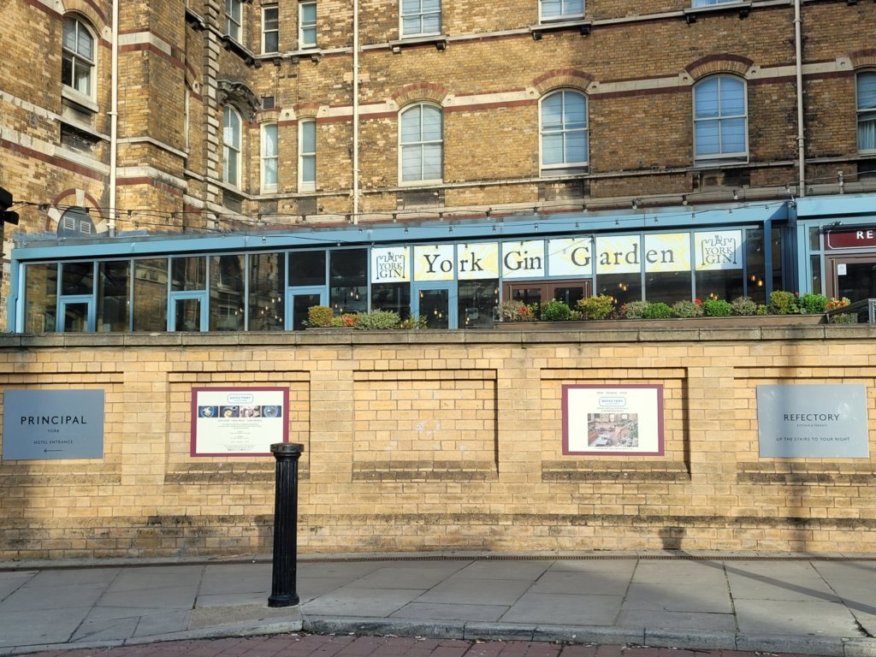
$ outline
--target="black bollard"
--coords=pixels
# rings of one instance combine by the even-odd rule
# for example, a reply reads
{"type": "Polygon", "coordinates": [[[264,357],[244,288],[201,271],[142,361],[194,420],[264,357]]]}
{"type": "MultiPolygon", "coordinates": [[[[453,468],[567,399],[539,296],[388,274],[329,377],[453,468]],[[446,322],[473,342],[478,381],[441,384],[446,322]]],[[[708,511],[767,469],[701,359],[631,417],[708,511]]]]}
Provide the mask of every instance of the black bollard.
{"type": "Polygon", "coordinates": [[[303,450],[303,445],[292,443],[271,444],[271,451],[276,460],[276,473],[272,583],[272,591],[268,601],[268,607],[282,607],[298,605],[299,599],[296,589],[297,561],[297,478],[298,460],[303,450]]]}

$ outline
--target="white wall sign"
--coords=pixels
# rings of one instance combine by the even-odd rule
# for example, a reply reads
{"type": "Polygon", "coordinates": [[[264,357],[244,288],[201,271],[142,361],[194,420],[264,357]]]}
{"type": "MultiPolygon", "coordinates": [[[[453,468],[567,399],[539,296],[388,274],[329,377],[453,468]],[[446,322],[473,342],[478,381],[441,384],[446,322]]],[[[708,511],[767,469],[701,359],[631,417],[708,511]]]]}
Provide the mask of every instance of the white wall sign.
{"type": "Polygon", "coordinates": [[[419,246],[414,247],[414,280],[419,281],[446,281],[453,280],[455,267],[454,244],[419,246]]]}
{"type": "Polygon", "coordinates": [[[867,399],[865,386],[861,384],[790,384],[786,385],[758,385],[756,391],[760,458],[844,457],[869,458],[867,399]]]}
{"type": "Polygon", "coordinates": [[[406,282],[410,281],[410,247],[401,247],[375,248],[371,250],[371,283],[377,283],[406,282]]]}
{"type": "Polygon", "coordinates": [[[457,272],[459,280],[488,279],[495,279],[499,277],[499,252],[498,243],[473,243],[457,245],[457,272]]]}
{"type": "Polygon", "coordinates": [[[553,276],[588,277],[593,274],[593,267],[591,254],[592,246],[592,238],[558,239],[548,240],[549,275],[553,276]]]}
{"type": "Polygon", "coordinates": [[[673,233],[671,234],[646,234],[643,258],[647,272],[667,272],[690,271],[691,267],[690,250],[690,233],[673,233]]]}
{"type": "Polygon", "coordinates": [[[288,388],[192,388],[192,419],[191,456],[245,456],[270,455],[270,445],[288,441],[288,388]]]}
{"type": "Polygon", "coordinates": [[[731,231],[705,232],[695,232],[696,271],[717,270],[728,270],[741,269],[743,265],[743,245],[742,232],[738,230],[731,231]]]}
{"type": "Polygon", "coordinates": [[[621,235],[617,236],[597,237],[596,242],[597,274],[609,274],[638,273],[641,269],[641,262],[640,258],[641,240],[639,235],[621,235]]]}
{"type": "Polygon", "coordinates": [[[502,243],[502,274],[505,279],[521,279],[546,276],[545,245],[544,240],[528,240],[530,241],[508,242],[502,243]]]}

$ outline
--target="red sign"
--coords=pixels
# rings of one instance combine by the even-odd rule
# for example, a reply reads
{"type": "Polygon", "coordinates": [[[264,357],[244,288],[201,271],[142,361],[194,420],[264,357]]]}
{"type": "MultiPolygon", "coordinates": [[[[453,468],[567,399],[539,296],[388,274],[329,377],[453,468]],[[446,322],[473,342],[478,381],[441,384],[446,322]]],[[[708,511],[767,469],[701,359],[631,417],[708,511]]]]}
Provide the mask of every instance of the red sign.
{"type": "Polygon", "coordinates": [[[876,247],[876,228],[872,227],[862,227],[864,228],[836,230],[828,230],[826,236],[826,244],[828,249],[848,249],[853,248],[876,247]]]}

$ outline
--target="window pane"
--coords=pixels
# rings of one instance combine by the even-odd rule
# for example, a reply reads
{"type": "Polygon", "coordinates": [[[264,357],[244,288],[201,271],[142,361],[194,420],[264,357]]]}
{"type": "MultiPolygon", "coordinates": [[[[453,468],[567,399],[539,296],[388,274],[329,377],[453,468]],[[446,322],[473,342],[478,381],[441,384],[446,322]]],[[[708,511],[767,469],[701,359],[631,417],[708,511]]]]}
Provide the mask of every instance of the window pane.
{"type": "Polygon", "coordinates": [[[706,122],[699,122],[695,124],[696,155],[700,156],[716,154],[720,152],[719,145],[718,121],[708,121],[706,122]]]}
{"type": "Polygon", "coordinates": [[[497,313],[499,294],[498,280],[494,279],[488,280],[466,281],[460,281],[458,285],[458,310],[459,324],[461,328],[492,328],[497,313]]]}
{"type": "Polygon", "coordinates": [[[650,302],[663,302],[671,305],[679,300],[692,300],[692,279],[690,271],[679,271],[675,272],[646,272],[646,299],[650,302]]]}
{"type": "Polygon", "coordinates": [[[402,122],[401,127],[401,140],[403,144],[415,142],[420,140],[421,130],[421,107],[415,107],[403,113],[401,118],[402,122]]]}
{"type": "Polygon", "coordinates": [[[376,284],[372,285],[371,293],[372,297],[371,310],[395,311],[403,320],[410,316],[410,283],[394,283],[392,284],[376,284]]]}
{"type": "Polygon", "coordinates": [[[92,62],[94,58],[93,51],[93,39],[89,32],[85,28],[80,25],[79,30],[77,48],[77,53],[90,62],[92,62]]]}
{"type": "Polygon", "coordinates": [[[278,140],[278,130],[276,125],[265,125],[263,128],[263,155],[267,157],[275,157],[278,153],[277,138],[278,140]]]}
{"type": "Polygon", "coordinates": [[[440,11],[440,0],[422,0],[421,7],[423,12],[435,12],[440,11]]]}
{"type": "Polygon", "coordinates": [[[565,120],[564,125],[565,129],[581,129],[586,127],[586,100],[582,95],[575,93],[564,93],[565,113],[565,120]]]}
{"type": "Polygon", "coordinates": [[[720,77],[721,95],[721,105],[720,112],[722,116],[738,116],[745,113],[744,85],[740,80],[728,77],[720,77]]]}
{"type": "Polygon", "coordinates": [[[248,329],[254,331],[280,330],[284,329],[284,287],[283,283],[285,279],[284,266],[285,258],[284,254],[273,253],[251,255],[249,259],[249,318],[248,329]]]}
{"type": "Polygon", "coordinates": [[[302,182],[312,183],[315,182],[315,168],[316,164],[315,157],[311,155],[302,157],[302,182]]]}
{"type": "Polygon", "coordinates": [[[551,18],[559,16],[562,14],[561,0],[542,0],[542,16],[546,18],[551,18]]]}
{"type": "Polygon", "coordinates": [[[642,299],[641,278],[640,272],[634,273],[602,275],[598,277],[597,283],[598,289],[598,294],[603,294],[611,296],[616,299],[618,308],[624,304],[633,301],[638,301],[642,299]]]}
{"type": "Polygon", "coordinates": [[[860,150],[876,150],[876,116],[873,119],[859,122],[859,127],[858,131],[859,139],[859,146],[860,150]]]}
{"type": "Polygon", "coordinates": [[[312,46],[316,44],[316,28],[310,27],[302,30],[302,34],[301,39],[303,46],[312,46]]]}
{"type": "Polygon", "coordinates": [[[244,330],[244,288],[243,279],[244,257],[240,255],[210,256],[210,290],[209,313],[209,330],[216,331],[233,331],[244,330]]]}
{"type": "Polygon", "coordinates": [[[710,78],[698,84],[695,88],[695,114],[696,118],[706,118],[717,117],[719,113],[718,100],[718,78],[710,78]]]}
{"type": "Polygon", "coordinates": [[[62,264],[61,295],[75,295],[90,294],[93,292],[94,276],[94,262],[81,262],[79,263],[66,263],[62,264]]]}
{"type": "Polygon", "coordinates": [[[422,150],[420,146],[405,146],[402,150],[402,177],[403,181],[410,181],[422,179],[421,172],[422,165],[421,160],[422,150]]]}
{"type": "Polygon", "coordinates": [[[562,99],[562,95],[557,93],[545,98],[542,103],[542,128],[548,130],[562,128],[562,112],[563,106],[562,99]]]}
{"type": "Polygon", "coordinates": [[[314,153],[316,150],[316,123],[313,121],[305,121],[300,124],[302,129],[301,144],[302,152],[307,153],[314,153]]]}
{"type": "Polygon", "coordinates": [[[729,119],[721,122],[721,151],[724,153],[741,153],[745,152],[745,124],[744,119],[729,119]]]}
{"type": "Polygon", "coordinates": [[[543,139],[542,153],[544,165],[559,164],[563,163],[563,138],[561,134],[556,134],[552,135],[545,135],[543,139]]]}
{"type": "Polygon", "coordinates": [[[368,253],[366,249],[345,249],[330,252],[330,303],[336,314],[363,311],[367,311],[367,281],[368,253]]]}
{"type": "Polygon", "coordinates": [[[121,332],[128,331],[129,327],[128,313],[129,309],[129,285],[130,265],[128,261],[98,262],[98,273],[97,322],[96,331],[101,332],[121,332]]]}
{"type": "Polygon", "coordinates": [[[206,289],[206,258],[201,256],[171,258],[172,291],[179,291],[202,290],[206,289]]]}
{"type": "Polygon", "coordinates": [[[167,331],[167,260],[163,258],[155,259],[135,260],[134,265],[133,319],[135,331],[167,331]]]}
{"type": "Polygon", "coordinates": [[[76,53],[77,33],[77,23],[75,19],[71,18],[65,18],[63,26],[63,48],[76,53]]]}
{"type": "Polygon", "coordinates": [[[581,163],[587,161],[587,133],[582,131],[568,134],[566,142],[567,153],[566,154],[566,162],[571,163],[581,163]]]}
{"type": "Polygon", "coordinates": [[[858,99],[858,110],[876,109],[876,72],[867,72],[859,74],[857,79],[858,85],[857,95],[858,99]]]}
{"type": "Polygon", "coordinates": [[[422,108],[422,139],[425,141],[433,141],[440,140],[442,136],[441,113],[437,108],[426,106],[422,108]]]}
{"type": "Polygon", "coordinates": [[[441,178],[442,160],[442,150],[440,145],[427,145],[423,147],[423,171],[422,176],[424,180],[437,180],[441,178]]]}
{"type": "Polygon", "coordinates": [[[56,328],[57,279],[58,266],[54,264],[34,264],[25,266],[25,312],[24,331],[31,333],[53,332],[56,328]]]}
{"type": "Polygon", "coordinates": [[[303,24],[312,24],[316,22],[316,3],[303,3],[300,5],[301,13],[301,20],[303,24]]]}
{"type": "Polygon", "coordinates": [[[440,32],[440,15],[436,14],[424,15],[422,31],[425,34],[432,34],[440,32]]]}
{"type": "Polygon", "coordinates": [[[326,253],[322,251],[303,251],[289,253],[289,286],[324,286],[326,282],[326,253]]]}

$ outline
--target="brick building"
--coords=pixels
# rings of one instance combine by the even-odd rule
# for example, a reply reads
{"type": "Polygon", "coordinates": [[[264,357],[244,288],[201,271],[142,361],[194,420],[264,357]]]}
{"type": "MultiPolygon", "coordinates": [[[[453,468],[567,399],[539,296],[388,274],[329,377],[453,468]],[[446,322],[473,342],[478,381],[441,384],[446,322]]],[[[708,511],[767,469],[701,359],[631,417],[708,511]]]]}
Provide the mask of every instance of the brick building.
{"type": "Polygon", "coordinates": [[[320,302],[342,310],[386,308],[438,318],[436,326],[462,327],[488,323],[498,300],[613,294],[620,301],[749,296],[761,301],[775,288],[863,298],[875,295],[876,238],[867,230],[876,223],[876,43],[869,27],[876,18],[874,2],[841,0],[664,0],[646,3],[611,0],[511,0],[484,4],[431,0],[309,1],[173,0],[145,5],[95,0],[6,0],[3,12],[16,39],[0,66],[0,147],[4,153],[0,182],[20,203],[19,241],[3,280],[10,331],[252,329],[299,327],[306,307],[320,302]],[[32,67],[34,48],[45,55],[32,67]]]}

